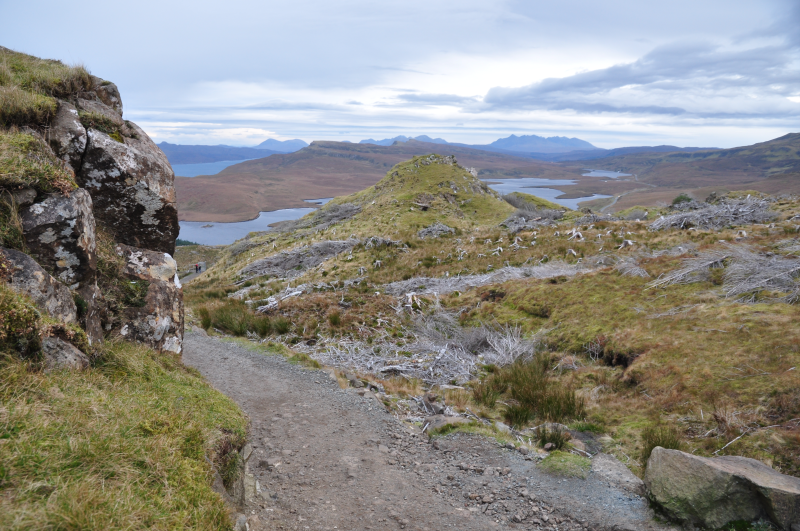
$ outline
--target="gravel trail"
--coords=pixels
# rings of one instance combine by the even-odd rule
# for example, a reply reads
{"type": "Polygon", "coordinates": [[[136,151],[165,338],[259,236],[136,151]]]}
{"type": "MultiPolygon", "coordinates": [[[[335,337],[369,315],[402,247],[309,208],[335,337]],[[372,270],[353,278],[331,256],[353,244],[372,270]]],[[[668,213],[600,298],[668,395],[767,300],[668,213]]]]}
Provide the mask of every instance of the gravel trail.
{"type": "Polygon", "coordinates": [[[268,355],[198,332],[185,333],[183,362],[199,370],[214,386],[237,402],[252,422],[249,439],[255,451],[248,463],[260,486],[259,494],[243,508],[251,531],[274,529],[349,530],[406,529],[419,531],[445,529],[479,530],[500,528],[548,530],[653,530],[672,529],[656,523],[645,499],[606,475],[593,471],[586,480],[556,478],[537,469],[536,464],[484,437],[454,433],[431,444],[419,430],[392,417],[376,399],[359,396],[354,389],[342,390],[328,373],[292,365],[280,356],[268,355]]]}

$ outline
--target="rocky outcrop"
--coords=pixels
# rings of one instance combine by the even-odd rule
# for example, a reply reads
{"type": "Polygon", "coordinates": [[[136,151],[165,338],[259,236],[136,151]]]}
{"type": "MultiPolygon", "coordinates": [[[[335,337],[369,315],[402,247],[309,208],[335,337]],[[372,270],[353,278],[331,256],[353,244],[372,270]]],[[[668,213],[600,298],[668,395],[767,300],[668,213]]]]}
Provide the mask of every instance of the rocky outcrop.
{"type": "Polygon", "coordinates": [[[8,282],[11,288],[17,292],[28,296],[36,305],[40,309],[55,319],[67,324],[78,322],[77,311],[72,294],[68,288],[56,280],[31,257],[21,252],[10,249],[0,248],[0,252],[5,258],[9,265],[8,282]]]}
{"type": "Polygon", "coordinates": [[[123,275],[133,280],[149,283],[143,306],[126,308],[120,333],[125,338],[147,344],[154,348],[180,353],[182,348],[183,336],[183,307],[182,290],[177,275],[177,264],[170,255],[119,244],[115,251],[124,258],[123,275]]]}
{"type": "Polygon", "coordinates": [[[85,151],[87,142],[87,133],[80,121],[78,112],[73,104],[60,100],[56,115],[48,132],[48,141],[56,156],[63,160],[72,167],[75,172],[80,169],[83,155],[85,151]]]}
{"type": "Polygon", "coordinates": [[[79,184],[87,189],[93,198],[95,216],[112,231],[116,240],[129,245],[173,254],[179,230],[173,172],[165,156],[160,150],[138,126],[128,123],[132,137],[123,137],[121,142],[102,132],[92,129],[88,133],[88,145],[78,177],[79,184]]]}
{"type": "Polygon", "coordinates": [[[285,277],[289,278],[302,274],[303,270],[314,267],[343,252],[348,251],[360,243],[359,239],[352,238],[342,241],[324,241],[281,252],[276,255],[257,260],[240,270],[239,274],[246,278],[251,278],[268,275],[281,278],[285,277]]]}
{"type": "Polygon", "coordinates": [[[42,351],[46,370],[49,371],[60,369],[77,369],[81,370],[89,367],[90,363],[86,355],[71,344],[57,337],[47,337],[42,340],[42,351]]]}
{"type": "Polygon", "coordinates": [[[96,269],[96,258],[95,223],[92,211],[92,199],[85,190],[79,189],[66,196],[56,193],[47,195],[44,200],[22,209],[20,213],[27,246],[40,265],[52,271],[57,279],[75,290],[85,284],[94,284],[96,269]]]}
{"type": "Polygon", "coordinates": [[[768,518],[783,531],[795,531],[800,528],[800,479],[782,474],[754,459],[732,456],[709,458],[700,457],[678,451],[656,447],[648,460],[645,476],[645,483],[651,499],[661,507],[668,516],[681,522],[703,528],[717,529],[733,521],[751,521],[761,518],[768,518]]]}
{"type": "Polygon", "coordinates": [[[94,93],[99,100],[107,106],[117,112],[121,117],[123,113],[123,106],[120,93],[117,87],[114,83],[107,81],[95,76],[92,76],[92,80],[94,85],[94,93]]]}
{"type": "MultiPolygon", "coordinates": [[[[56,114],[46,123],[36,123],[34,127],[21,127],[21,131],[43,141],[45,155],[51,165],[59,159],[73,169],[79,188],[72,191],[70,182],[59,188],[63,193],[44,194],[41,187],[0,190],[18,210],[28,256],[17,251],[0,250],[6,263],[4,276],[13,289],[30,297],[42,310],[63,323],[80,323],[91,343],[102,341],[104,323],[109,334],[119,325],[121,335],[156,348],[180,352],[183,332],[183,304],[181,288],[176,275],[177,266],[171,256],[179,230],[172,168],[163,153],[138,126],[123,119],[123,105],[118,89],[113,83],[91,76],[91,83],[57,99],[56,114]],[[107,277],[98,277],[95,222],[100,223],[103,235],[109,234],[127,260],[122,271],[117,271],[111,258],[103,272],[107,277]]],[[[65,352],[61,345],[51,342],[53,351],[65,352]]],[[[52,358],[72,360],[72,353],[52,358]]],[[[60,365],[80,366],[73,360],[60,365]]]]}

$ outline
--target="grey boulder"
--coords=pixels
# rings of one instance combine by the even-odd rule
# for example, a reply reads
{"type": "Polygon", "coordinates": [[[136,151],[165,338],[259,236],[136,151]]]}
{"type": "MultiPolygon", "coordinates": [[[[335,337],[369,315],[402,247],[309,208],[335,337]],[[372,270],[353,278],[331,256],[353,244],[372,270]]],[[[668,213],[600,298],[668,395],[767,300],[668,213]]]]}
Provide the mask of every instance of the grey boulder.
{"type": "Polygon", "coordinates": [[[668,516],[685,523],[701,527],[716,529],[735,521],[751,521],[766,517],[785,531],[796,531],[800,526],[800,478],[783,475],[757,460],[735,456],[705,458],[678,451],[656,447],[649,458],[644,481],[651,499],[660,506],[668,516]]]}
{"type": "Polygon", "coordinates": [[[29,296],[39,309],[45,312],[55,319],[67,324],[77,322],[77,311],[72,294],[66,286],[56,280],[31,257],[16,250],[0,248],[0,252],[9,263],[10,267],[8,282],[13,291],[29,296]]]}
{"type": "Polygon", "coordinates": [[[148,286],[143,306],[126,308],[122,320],[120,333],[123,337],[146,344],[152,348],[180,353],[182,348],[184,321],[182,288],[177,277],[177,264],[169,254],[136,248],[119,243],[115,248],[117,253],[124,258],[123,275],[137,282],[147,282],[148,286]]]}
{"type": "Polygon", "coordinates": [[[45,370],[70,369],[77,369],[79,370],[88,368],[90,363],[86,355],[71,344],[56,337],[45,337],[42,342],[42,349],[45,365],[45,370]]]}
{"type": "Polygon", "coordinates": [[[77,288],[86,282],[93,283],[96,275],[96,255],[95,222],[92,210],[92,198],[83,188],[72,191],[68,197],[57,193],[47,195],[43,201],[31,205],[21,210],[22,226],[27,245],[37,262],[53,272],[60,281],[73,288],[77,288]]]}
{"type": "Polygon", "coordinates": [[[174,183],[174,174],[165,155],[139,127],[127,121],[125,127],[131,136],[122,136],[122,143],[99,131],[89,128],[87,149],[78,178],[79,184],[88,190],[94,201],[94,216],[111,230],[116,240],[129,245],[173,254],[179,230],[174,183]]]}
{"type": "Polygon", "coordinates": [[[81,161],[87,145],[87,133],[80,121],[78,111],[70,102],[59,101],[56,115],[52,122],[47,136],[50,146],[56,155],[72,167],[73,171],[78,172],[81,166],[81,161]]]}
{"type": "Polygon", "coordinates": [[[426,431],[437,430],[449,425],[456,425],[469,423],[468,419],[461,417],[450,417],[439,414],[440,415],[435,415],[425,418],[423,426],[427,425],[426,431]]]}

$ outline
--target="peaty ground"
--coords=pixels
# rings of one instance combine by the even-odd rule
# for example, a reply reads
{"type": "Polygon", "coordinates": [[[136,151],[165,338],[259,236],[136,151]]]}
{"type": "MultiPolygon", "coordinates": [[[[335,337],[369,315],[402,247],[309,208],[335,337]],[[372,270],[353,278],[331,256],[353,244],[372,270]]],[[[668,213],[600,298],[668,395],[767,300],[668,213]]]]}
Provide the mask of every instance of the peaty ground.
{"type": "Polygon", "coordinates": [[[425,434],[391,416],[376,399],[360,397],[354,389],[342,390],[328,373],[292,365],[279,356],[252,351],[234,343],[210,337],[201,332],[186,333],[183,362],[198,369],[215,387],[236,401],[251,419],[250,441],[255,451],[248,463],[260,486],[260,493],[244,507],[251,531],[272,529],[351,530],[405,529],[416,530],[465,529],[638,530],[669,529],[655,521],[646,500],[596,466],[586,479],[554,477],[546,473],[518,453],[501,447],[493,440],[470,434],[451,434],[431,444],[425,434]]]}

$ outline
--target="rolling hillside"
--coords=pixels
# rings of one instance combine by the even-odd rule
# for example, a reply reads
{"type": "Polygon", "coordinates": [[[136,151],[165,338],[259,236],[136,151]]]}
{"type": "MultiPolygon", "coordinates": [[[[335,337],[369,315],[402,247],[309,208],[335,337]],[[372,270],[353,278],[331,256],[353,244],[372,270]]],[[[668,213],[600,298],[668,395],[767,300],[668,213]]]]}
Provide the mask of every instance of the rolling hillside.
{"type": "Polygon", "coordinates": [[[460,164],[478,169],[482,177],[535,177],[551,179],[574,179],[580,177],[580,170],[565,168],[555,164],[450,145],[432,144],[414,141],[387,146],[319,141],[295,153],[248,161],[227,168],[217,175],[176,179],[181,220],[226,222],[252,219],[261,211],[310,206],[302,200],[345,195],[360,191],[378,182],[392,166],[413,156],[432,153],[456,156],[460,164]]]}

